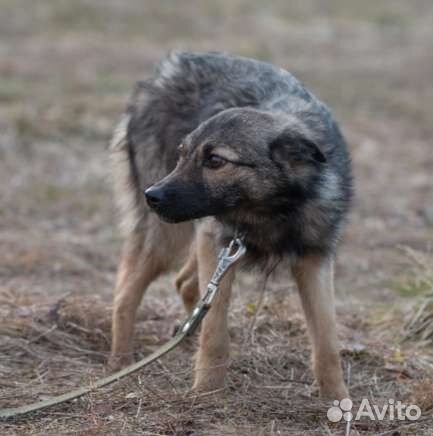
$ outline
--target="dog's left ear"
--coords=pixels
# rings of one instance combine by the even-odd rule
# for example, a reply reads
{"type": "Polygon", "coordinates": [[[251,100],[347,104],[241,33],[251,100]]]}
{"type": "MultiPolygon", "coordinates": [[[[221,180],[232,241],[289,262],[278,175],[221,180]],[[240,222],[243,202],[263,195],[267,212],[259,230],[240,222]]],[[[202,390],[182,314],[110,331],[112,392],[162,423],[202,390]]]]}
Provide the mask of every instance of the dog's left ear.
{"type": "Polygon", "coordinates": [[[291,130],[286,130],[281,133],[273,140],[271,142],[269,146],[270,155],[272,159],[280,162],[289,161],[297,161],[322,163],[326,163],[327,161],[326,157],[320,148],[315,142],[298,132],[291,130]]]}

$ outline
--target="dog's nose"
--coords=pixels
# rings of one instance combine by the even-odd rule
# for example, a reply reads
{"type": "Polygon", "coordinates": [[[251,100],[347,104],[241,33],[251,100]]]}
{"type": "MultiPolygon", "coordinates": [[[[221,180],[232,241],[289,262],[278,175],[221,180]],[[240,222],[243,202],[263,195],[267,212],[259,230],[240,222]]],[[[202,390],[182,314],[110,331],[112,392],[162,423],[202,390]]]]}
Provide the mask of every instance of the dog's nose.
{"type": "Polygon", "coordinates": [[[157,187],[151,187],[144,191],[147,202],[149,206],[154,207],[156,206],[163,200],[164,194],[162,189],[157,187]]]}

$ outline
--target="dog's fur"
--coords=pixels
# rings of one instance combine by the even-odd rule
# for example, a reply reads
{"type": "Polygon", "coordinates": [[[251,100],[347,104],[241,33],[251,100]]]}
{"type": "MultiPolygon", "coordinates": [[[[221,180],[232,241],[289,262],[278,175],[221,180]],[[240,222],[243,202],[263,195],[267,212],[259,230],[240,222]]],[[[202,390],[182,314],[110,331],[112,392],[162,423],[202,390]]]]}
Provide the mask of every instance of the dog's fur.
{"type": "MultiPolygon", "coordinates": [[[[126,238],[116,286],[113,316],[113,340],[111,362],[113,367],[123,366],[130,358],[134,316],[146,287],[190,246],[188,258],[175,283],[187,309],[191,310],[215,269],[217,251],[238,231],[244,233],[250,262],[266,261],[274,257],[287,257],[298,285],[313,345],[314,370],[322,395],[340,399],[348,395],[343,381],[336,336],[333,294],[333,261],[343,222],[350,203],[352,184],[350,159],[342,136],[328,109],[308,91],[287,71],[259,61],[216,53],[202,54],[174,52],[162,61],[153,79],[137,84],[127,111],[114,136],[111,146],[112,174],[126,238]],[[149,206],[158,213],[149,213],[149,206]]],[[[200,346],[196,360],[195,389],[204,390],[222,387],[228,359],[227,313],[233,273],[223,280],[220,292],[201,329],[200,346]]]]}

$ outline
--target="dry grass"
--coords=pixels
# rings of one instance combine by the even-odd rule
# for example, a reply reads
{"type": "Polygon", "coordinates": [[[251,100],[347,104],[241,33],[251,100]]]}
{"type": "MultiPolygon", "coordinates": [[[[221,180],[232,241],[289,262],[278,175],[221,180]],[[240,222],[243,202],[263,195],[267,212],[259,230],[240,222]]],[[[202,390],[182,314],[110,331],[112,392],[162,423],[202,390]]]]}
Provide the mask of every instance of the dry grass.
{"type": "MultiPolygon", "coordinates": [[[[254,335],[251,334],[251,307],[241,295],[237,297],[232,313],[231,331],[233,355],[227,389],[215,394],[197,396],[188,392],[191,381],[191,359],[192,343],[187,343],[158,362],[123,381],[68,404],[5,423],[3,428],[12,433],[59,434],[60,432],[102,434],[229,434],[251,433],[256,434],[340,434],[345,425],[328,423],[325,413],[330,404],[318,399],[309,366],[309,349],[304,325],[295,296],[288,297],[278,290],[267,295],[254,323],[254,335]]],[[[104,362],[109,349],[110,306],[100,298],[84,299],[73,295],[59,300],[42,296],[8,293],[2,295],[3,306],[0,327],[2,358],[1,372],[6,376],[0,382],[1,389],[0,402],[2,406],[13,406],[45,398],[91,381],[105,374],[104,362]]],[[[393,359],[394,350],[383,345],[376,352],[374,343],[358,344],[351,339],[360,325],[346,314],[342,327],[346,340],[343,352],[345,372],[354,400],[367,397],[377,404],[383,404],[390,398],[407,402],[415,396],[417,403],[427,411],[432,407],[426,383],[430,373],[410,357],[402,361],[393,359]]],[[[178,301],[168,298],[163,301],[149,297],[138,323],[138,339],[151,350],[169,338],[172,328],[182,315],[178,301]]],[[[388,420],[381,422],[362,421],[353,423],[354,430],[382,433],[397,428],[402,424],[388,420]]],[[[428,423],[425,417],[414,425],[418,434],[428,423]]]]}
{"type": "MultiPolygon", "coordinates": [[[[366,396],[379,405],[391,398],[418,404],[423,410],[422,419],[415,423],[391,421],[353,423],[351,435],[392,434],[431,435],[433,426],[432,394],[433,367],[430,305],[433,228],[432,213],[433,62],[433,8],[430,0],[357,1],[327,0],[262,2],[258,0],[185,1],[177,8],[177,3],[144,0],[43,0],[30,4],[24,0],[0,0],[0,407],[13,406],[65,391],[106,374],[105,361],[109,346],[111,292],[120,244],[115,226],[111,195],[106,178],[106,145],[113,126],[122,110],[133,82],[150,74],[154,64],[167,49],[223,50],[272,61],[292,71],[333,108],[349,140],[355,166],[357,197],[337,266],[337,296],[345,374],[356,405],[366,396]]],[[[286,294],[291,282],[283,268],[269,283],[261,306],[253,275],[243,274],[237,284],[230,324],[233,343],[232,363],[227,389],[217,395],[195,397],[189,393],[194,343],[186,344],[157,363],[122,382],[67,405],[1,425],[0,434],[30,434],[297,435],[344,435],[344,424],[331,425],[326,418],[326,405],[318,399],[309,366],[310,353],[303,318],[295,296],[286,294]]],[[[167,339],[183,314],[169,275],[153,285],[139,313],[136,350],[138,358],[167,339]]]]}
{"type": "Polygon", "coordinates": [[[406,247],[405,251],[413,263],[413,268],[407,282],[401,287],[401,291],[413,298],[412,307],[406,316],[406,322],[404,328],[404,340],[416,341],[421,346],[433,346],[433,256],[426,253],[419,252],[406,247]]]}

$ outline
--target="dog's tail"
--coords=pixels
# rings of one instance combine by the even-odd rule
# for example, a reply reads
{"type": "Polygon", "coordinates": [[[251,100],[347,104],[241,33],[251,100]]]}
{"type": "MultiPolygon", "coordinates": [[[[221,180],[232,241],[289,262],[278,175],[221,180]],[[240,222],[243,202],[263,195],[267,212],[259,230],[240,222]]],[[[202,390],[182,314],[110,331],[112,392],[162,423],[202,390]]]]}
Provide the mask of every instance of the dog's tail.
{"type": "Polygon", "coordinates": [[[119,221],[120,227],[122,234],[127,235],[137,230],[141,223],[145,214],[145,210],[143,198],[139,191],[136,178],[134,174],[133,164],[127,137],[127,131],[130,118],[130,114],[124,114],[115,129],[109,146],[110,166],[110,177],[114,192],[115,202],[118,209],[119,221]]]}

